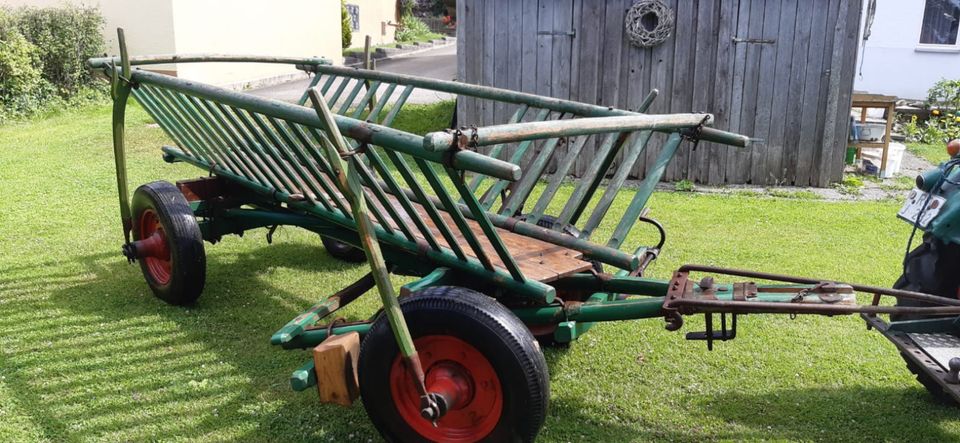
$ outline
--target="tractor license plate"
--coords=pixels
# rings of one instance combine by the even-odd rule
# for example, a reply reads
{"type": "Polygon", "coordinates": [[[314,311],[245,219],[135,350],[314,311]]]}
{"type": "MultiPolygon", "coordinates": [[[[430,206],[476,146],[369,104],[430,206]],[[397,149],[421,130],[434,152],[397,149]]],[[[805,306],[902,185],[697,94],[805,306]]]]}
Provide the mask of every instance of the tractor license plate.
{"type": "Polygon", "coordinates": [[[905,203],[899,211],[898,216],[911,223],[915,223],[924,228],[938,215],[945,202],[945,198],[938,196],[929,194],[914,188],[907,196],[905,203]],[[918,215],[920,218],[918,222],[918,215]]]}

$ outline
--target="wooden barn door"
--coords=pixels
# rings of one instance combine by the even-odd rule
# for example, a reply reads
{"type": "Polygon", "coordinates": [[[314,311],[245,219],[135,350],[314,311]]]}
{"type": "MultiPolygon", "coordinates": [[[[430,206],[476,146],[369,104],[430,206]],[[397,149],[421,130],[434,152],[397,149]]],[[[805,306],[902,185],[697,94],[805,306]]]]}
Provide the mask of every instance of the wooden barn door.
{"type": "MultiPolygon", "coordinates": [[[[715,127],[745,134],[764,141],[746,149],[702,143],[695,152],[687,146],[680,150],[664,176],[668,180],[690,179],[700,183],[791,184],[825,186],[841,177],[848,122],[846,111],[852,93],[861,0],[664,0],[674,11],[676,23],[672,37],[651,49],[631,46],[624,32],[624,15],[636,0],[472,0],[458,2],[458,40],[460,80],[589,103],[635,110],[652,87],[660,92],[649,113],[710,112],[716,115],[715,127]]],[[[460,106],[462,123],[482,125],[507,122],[515,106],[467,99],[460,106]]],[[[656,138],[632,169],[632,177],[641,178],[659,151],[656,138]]],[[[583,174],[589,156],[582,156],[573,172],[583,174]]]]}

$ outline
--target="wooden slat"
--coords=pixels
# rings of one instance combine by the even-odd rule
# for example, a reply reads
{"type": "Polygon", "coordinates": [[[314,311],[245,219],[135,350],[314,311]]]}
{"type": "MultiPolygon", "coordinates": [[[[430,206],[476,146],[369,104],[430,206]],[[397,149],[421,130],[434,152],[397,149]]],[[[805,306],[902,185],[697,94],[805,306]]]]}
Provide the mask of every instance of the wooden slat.
{"type": "Polygon", "coordinates": [[[796,180],[803,107],[805,68],[807,61],[808,48],[810,43],[812,24],[810,17],[815,7],[814,2],[800,1],[797,13],[796,28],[793,53],[793,66],[791,70],[786,111],[786,126],[783,163],[785,171],[785,177],[789,178],[789,185],[802,185],[796,180]]]}
{"type": "Polygon", "coordinates": [[[539,0],[537,23],[537,33],[536,37],[537,45],[537,73],[535,87],[535,92],[540,95],[551,96],[551,84],[553,80],[553,66],[552,62],[553,50],[553,36],[549,34],[554,28],[553,16],[557,8],[554,0],[539,0]]]}
{"type": "MultiPolygon", "coordinates": [[[[694,52],[694,39],[688,37],[677,41],[675,46],[674,55],[673,85],[670,91],[671,112],[686,112],[692,108],[693,90],[695,86],[693,75],[696,56],[694,52]]],[[[680,180],[688,177],[687,173],[690,151],[690,147],[682,147],[668,166],[667,180],[680,180]]],[[[676,23],[677,29],[697,29],[695,7],[694,2],[678,0],[676,11],[676,23]]]]}
{"type": "MultiPolygon", "coordinates": [[[[482,52],[475,54],[482,65],[482,77],[481,84],[490,86],[495,85],[495,62],[498,52],[495,39],[497,27],[502,25],[494,18],[496,11],[502,2],[495,0],[486,0],[484,4],[485,28],[483,35],[483,47],[482,52]]],[[[495,105],[494,101],[486,99],[482,99],[481,106],[483,110],[481,125],[492,125],[496,123],[494,119],[495,105]]],[[[504,53],[499,55],[503,57],[504,53]]]]}
{"type": "MultiPolygon", "coordinates": [[[[743,99],[745,92],[747,64],[747,44],[734,44],[734,68],[732,76],[732,89],[730,110],[729,131],[740,132],[742,124],[741,118],[743,107],[743,99]]],[[[741,183],[745,181],[750,171],[744,171],[742,167],[750,159],[750,152],[744,149],[728,149],[726,172],[727,182],[741,183]]],[[[739,0],[737,15],[737,26],[732,37],[739,38],[747,38],[748,34],[751,16],[750,11],[751,0],[739,0]]]]}
{"type": "Polygon", "coordinates": [[[797,23],[797,16],[798,2],[794,0],[783,0],[781,5],[777,39],[777,48],[772,99],[770,110],[770,123],[767,130],[767,136],[764,151],[765,164],[763,169],[767,176],[775,180],[783,180],[784,176],[782,165],[783,161],[787,115],[788,99],[791,73],[793,68],[793,52],[794,48],[793,39],[797,23]]]}
{"type": "Polygon", "coordinates": [[[831,150],[832,135],[828,135],[826,130],[827,124],[826,119],[829,112],[836,116],[836,108],[832,111],[827,109],[829,99],[828,95],[831,76],[830,68],[834,51],[834,40],[836,33],[835,28],[841,19],[840,14],[841,0],[830,0],[824,33],[824,38],[820,84],[818,91],[818,102],[817,106],[818,112],[816,120],[816,135],[820,140],[821,145],[814,148],[809,180],[814,187],[818,184],[821,164],[827,150],[831,150]]]}
{"type": "MultiPolygon", "coordinates": [[[[573,67],[576,80],[571,79],[576,90],[571,95],[586,103],[598,103],[600,88],[599,79],[602,62],[601,55],[603,35],[600,31],[604,29],[604,16],[605,8],[599,7],[591,0],[577,0],[579,18],[575,29],[578,34],[574,41],[575,46],[574,55],[576,62],[573,67]]],[[[574,172],[580,170],[586,162],[586,157],[578,154],[572,167],[574,172]]],[[[590,152],[596,145],[592,136],[586,143],[586,152],[590,152]]]]}
{"type": "MultiPolygon", "coordinates": [[[[776,81],[777,43],[760,45],[757,94],[752,135],[763,140],[769,140],[771,123],[772,118],[781,118],[782,114],[772,109],[772,105],[775,95],[774,86],[776,81]]],[[[762,30],[760,38],[778,41],[780,25],[782,0],[768,0],[764,5],[764,16],[762,30]]],[[[777,178],[766,169],[766,158],[769,154],[769,145],[754,151],[751,161],[751,183],[756,184],[774,184],[777,178]]]]}
{"type": "Polygon", "coordinates": [[[821,0],[815,9],[811,18],[811,28],[810,41],[805,62],[803,105],[801,109],[800,133],[795,180],[798,186],[807,186],[811,184],[810,179],[814,165],[814,149],[819,148],[818,144],[822,142],[816,132],[820,101],[819,90],[823,76],[823,57],[827,20],[830,13],[826,0],[821,0]]]}
{"type": "MultiPolygon", "coordinates": [[[[655,114],[670,112],[671,92],[673,88],[674,54],[674,45],[662,44],[651,49],[650,78],[650,88],[657,88],[661,94],[658,99],[654,101],[648,112],[655,114]]],[[[656,135],[648,148],[644,150],[642,164],[638,165],[638,177],[646,178],[649,165],[654,163],[661,149],[662,136],[656,135]]],[[[638,94],[645,94],[646,92],[637,91],[638,94]]]]}
{"type": "MultiPolygon", "coordinates": [[[[826,156],[820,166],[821,172],[818,183],[825,184],[832,182],[843,174],[843,162],[849,130],[849,118],[839,118],[845,110],[850,108],[855,70],[850,68],[851,60],[855,60],[858,48],[858,30],[851,23],[859,23],[862,11],[858,1],[847,1],[838,13],[846,15],[845,22],[837,27],[839,45],[835,44],[841,50],[832,54],[831,71],[831,82],[830,86],[831,100],[835,100],[837,112],[837,117],[826,119],[833,124],[832,140],[825,134],[825,147],[832,147],[832,152],[826,156]],[[833,73],[840,73],[839,77],[834,77],[833,73]]],[[[828,110],[834,106],[833,102],[829,102],[828,110]]]]}
{"type": "MultiPolygon", "coordinates": [[[[735,46],[732,41],[736,34],[739,0],[720,0],[719,17],[718,21],[717,68],[714,85],[715,89],[714,100],[714,107],[710,110],[716,114],[716,127],[730,129],[733,75],[735,68],[735,46]]],[[[727,159],[729,152],[732,148],[716,144],[709,144],[708,183],[714,185],[726,183],[726,175],[727,159]]]]}
{"type": "MultiPolygon", "coordinates": [[[[717,62],[715,50],[719,12],[719,1],[700,1],[697,10],[697,30],[694,44],[696,57],[693,78],[693,94],[691,110],[711,110],[715,107],[713,101],[715,84],[713,80],[716,74],[717,62]]],[[[695,151],[690,152],[688,178],[704,184],[708,181],[709,148],[703,144],[695,151]]]]}

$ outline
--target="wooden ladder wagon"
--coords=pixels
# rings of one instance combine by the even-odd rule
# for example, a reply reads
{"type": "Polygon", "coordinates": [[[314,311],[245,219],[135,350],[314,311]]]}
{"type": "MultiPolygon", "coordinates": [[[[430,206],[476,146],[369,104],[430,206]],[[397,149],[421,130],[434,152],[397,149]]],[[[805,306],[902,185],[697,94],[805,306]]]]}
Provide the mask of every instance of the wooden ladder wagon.
{"type": "Polygon", "coordinates": [[[546,344],[573,342],[597,322],[662,317],[671,331],[681,328],[683,315],[706,314],[707,330],[687,337],[712,343],[736,336],[736,314],[766,312],[795,314],[960,313],[960,302],[904,291],[726,269],[686,266],[667,281],[641,276],[663,247],[666,232],[643,209],[671,158],[684,143],[705,140],[737,146],[747,146],[749,138],[710,128],[710,114],[643,115],[657,93],[652,90],[638,113],[488,87],[332,66],[322,59],[228,56],[127,57],[121,32],[121,57],[90,59],[89,65],[111,79],[114,98],[114,148],[126,258],[139,263],[154,294],[173,304],[194,304],[206,284],[204,243],[257,228],[292,224],[320,234],[329,253],[344,260],[370,262],[372,273],[317,303],[277,331],[270,340],[284,349],[314,349],[314,358],[292,373],[291,384],[296,391],[315,386],[321,373],[321,400],[348,404],[359,394],[374,425],[390,441],[532,441],[543,424],[549,395],[547,368],[536,339],[546,344]],[[196,62],[288,63],[315,76],[298,104],[285,103],[134,68],[139,65],[196,62]],[[143,184],[129,198],[124,153],[124,110],[131,95],[177,145],[162,147],[164,161],[191,163],[210,175],[200,179],[143,184]],[[512,107],[516,111],[505,125],[453,129],[421,136],[390,128],[415,89],[438,91],[512,107]],[[331,314],[376,287],[384,309],[370,320],[345,323],[331,320],[331,314]],[[654,143],[660,149],[638,187],[623,186],[637,160],[654,143]],[[657,244],[622,248],[637,220],[660,233],[657,244]],[[774,281],[770,284],[694,282],[690,274],[707,272],[774,281]],[[897,308],[879,305],[880,294],[935,303],[935,307],[897,308]],[[576,184],[563,184],[571,167],[578,159],[591,165],[576,184]],[[389,272],[419,277],[396,291],[390,284],[389,272]],[[855,305],[856,290],[878,295],[870,306],[855,305]],[[627,209],[611,215],[618,194],[627,193],[627,209]],[[611,236],[598,240],[602,221],[613,218],[611,236]],[[720,313],[720,330],[714,330],[713,313],[720,313]],[[523,171],[518,165],[527,155],[532,157],[523,171]]]}

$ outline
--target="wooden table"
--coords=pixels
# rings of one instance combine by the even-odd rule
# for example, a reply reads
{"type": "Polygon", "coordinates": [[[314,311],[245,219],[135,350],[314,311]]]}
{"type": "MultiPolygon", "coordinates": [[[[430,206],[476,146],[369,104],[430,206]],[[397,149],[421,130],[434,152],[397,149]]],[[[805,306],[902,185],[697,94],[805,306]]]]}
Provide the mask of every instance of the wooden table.
{"type": "Polygon", "coordinates": [[[886,128],[881,142],[872,142],[852,141],[849,145],[857,147],[857,158],[861,158],[861,149],[865,147],[870,148],[882,148],[882,154],[879,174],[882,178],[887,166],[888,154],[893,122],[895,118],[895,103],[898,97],[875,94],[861,93],[854,93],[852,96],[852,108],[860,108],[860,123],[866,122],[867,109],[874,108],[879,108],[886,109],[886,128]]]}

